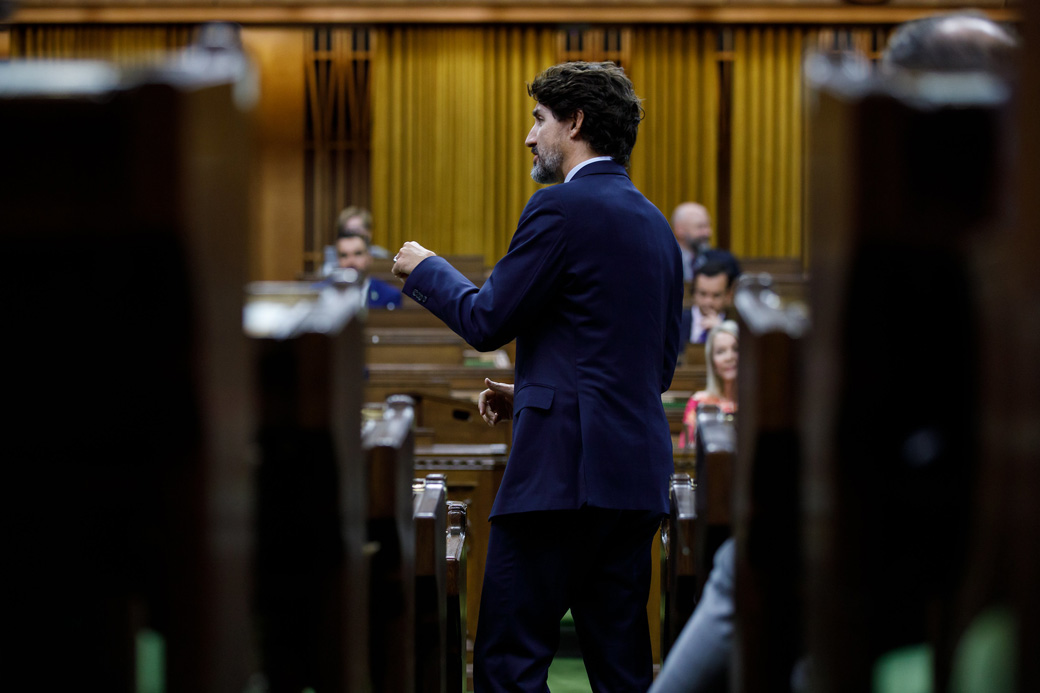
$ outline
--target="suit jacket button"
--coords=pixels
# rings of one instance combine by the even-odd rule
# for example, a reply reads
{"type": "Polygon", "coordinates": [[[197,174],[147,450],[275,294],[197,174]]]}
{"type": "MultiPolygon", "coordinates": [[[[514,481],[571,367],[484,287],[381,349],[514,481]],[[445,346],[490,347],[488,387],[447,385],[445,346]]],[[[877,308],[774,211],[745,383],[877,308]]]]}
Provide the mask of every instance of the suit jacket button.
{"type": "Polygon", "coordinates": [[[411,294],[414,299],[421,304],[425,303],[427,299],[427,296],[417,289],[413,289],[411,294]]]}

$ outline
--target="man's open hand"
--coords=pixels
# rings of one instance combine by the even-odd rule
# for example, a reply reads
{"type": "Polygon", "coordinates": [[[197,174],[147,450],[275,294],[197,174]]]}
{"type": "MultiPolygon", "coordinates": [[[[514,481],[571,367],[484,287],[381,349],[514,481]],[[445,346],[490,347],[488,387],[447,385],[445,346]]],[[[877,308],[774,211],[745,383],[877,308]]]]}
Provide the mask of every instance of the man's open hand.
{"type": "Polygon", "coordinates": [[[493,426],[500,421],[511,420],[513,413],[513,406],[514,384],[502,383],[485,378],[486,389],[480,393],[478,401],[479,413],[489,426],[493,426]]]}

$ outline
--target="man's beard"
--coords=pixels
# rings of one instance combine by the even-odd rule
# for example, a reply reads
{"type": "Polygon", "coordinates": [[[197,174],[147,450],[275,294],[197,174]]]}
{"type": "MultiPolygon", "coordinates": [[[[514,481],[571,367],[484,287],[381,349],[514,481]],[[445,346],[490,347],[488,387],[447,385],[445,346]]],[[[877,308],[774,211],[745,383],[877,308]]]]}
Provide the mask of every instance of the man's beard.
{"type": "Polygon", "coordinates": [[[532,165],[531,176],[534,181],[540,184],[549,184],[562,182],[563,178],[562,171],[562,154],[560,150],[555,148],[536,149],[532,148],[538,160],[532,165]]]}

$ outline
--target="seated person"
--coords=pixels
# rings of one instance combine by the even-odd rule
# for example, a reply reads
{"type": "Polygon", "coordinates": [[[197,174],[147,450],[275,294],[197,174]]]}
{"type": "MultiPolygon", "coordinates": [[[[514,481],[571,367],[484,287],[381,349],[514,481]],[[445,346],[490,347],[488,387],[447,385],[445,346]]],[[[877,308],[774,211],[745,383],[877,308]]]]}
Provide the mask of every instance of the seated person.
{"type": "Polygon", "coordinates": [[[369,277],[368,273],[372,260],[369,245],[369,236],[351,231],[340,231],[335,244],[339,269],[352,269],[357,270],[369,308],[383,308],[392,309],[401,305],[402,295],[400,290],[376,278],[369,277]]]}
{"type": "Polygon", "coordinates": [[[724,412],[735,413],[737,405],[736,381],[738,365],[738,326],[733,320],[719,322],[709,333],[705,349],[705,357],[707,368],[707,388],[692,395],[684,411],[683,428],[678,441],[680,448],[693,447],[695,440],[696,417],[698,405],[709,404],[718,406],[724,412]]]}
{"type": "Polygon", "coordinates": [[[709,261],[697,269],[694,275],[693,286],[693,307],[684,311],[681,326],[681,334],[690,343],[705,343],[709,331],[725,319],[725,309],[730,303],[734,277],[727,272],[723,265],[709,261]]]}
{"type": "Polygon", "coordinates": [[[338,237],[348,233],[354,233],[362,235],[368,239],[370,256],[377,258],[389,258],[387,249],[371,244],[372,232],[372,215],[368,210],[357,206],[349,206],[340,213],[336,225],[338,237]]]}
{"type": "Polygon", "coordinates": [[[724,693],[729,690],[730,658],[733,646],[734,606],[735,540],[732,536],[724,541],[714,556],[713,566],[695,610],[670,651],[648,693],[724,693]]]}
{"type": "Polygon", "coordinates": [[[732,278],[740,274],[740,266],[735,257],[728,251],[711,247],[712,226],[710,216],[706,207],[696,202],[684,202],[677,206],[673,212],[672,221],[673,232],[679,245],[682,256],[684,281],[691,281],[696,270],[706,262],[713,261],[723,266],[732,278]]]}

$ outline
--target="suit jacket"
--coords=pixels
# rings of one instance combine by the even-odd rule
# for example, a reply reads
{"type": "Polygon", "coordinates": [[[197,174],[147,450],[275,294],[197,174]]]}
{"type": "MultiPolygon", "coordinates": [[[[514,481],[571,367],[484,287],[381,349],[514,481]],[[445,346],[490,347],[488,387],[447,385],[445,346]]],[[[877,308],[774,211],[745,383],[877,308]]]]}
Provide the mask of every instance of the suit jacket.
{"type": "Polygon", "coordinates": [[[680,253],[666,219],[633,185],[623,167],[609,160],[583,166],[570,182],[538,190],[525,207],[508,251],[479,290],[440,256],[423,260],[405,283],[404,292],[433,312],[477,350],[493,350],[516,338],[513,445],[491,516],[538,510],[576,509],[583,506],[668,512],[668,480],[673,470],[671,438],[660,396],[670,385],[679,351],[683,289],[680,253]]]}
{"type": "MultiPolygon", "coordinates": [[[[403,299],[401,291],[390,284],[373,277],[367,279],[366,304],[369,308],[387,308],[392,309],[400,306],[403,299]]],[[[335,276],[330,275],[310,285],[315,289],[322,289],[332,286],[335,282],[335,276]]]]}
{"type": "Polygon", "coordinates": [[[373,277],[369,279],[369,284],[366,298],[368,307],[373,308],[396,308],[402,303],[402,294],[400,290],[387,283],[373,277]]]}

